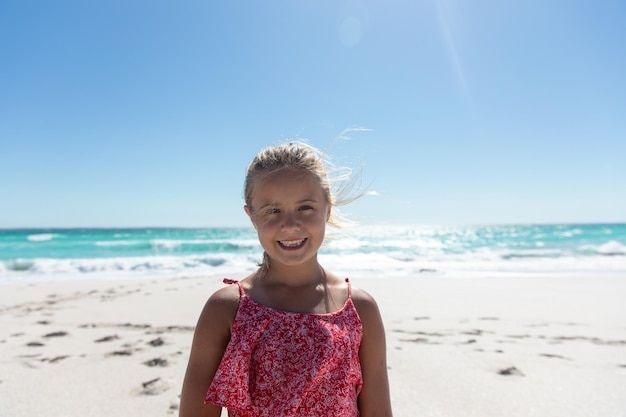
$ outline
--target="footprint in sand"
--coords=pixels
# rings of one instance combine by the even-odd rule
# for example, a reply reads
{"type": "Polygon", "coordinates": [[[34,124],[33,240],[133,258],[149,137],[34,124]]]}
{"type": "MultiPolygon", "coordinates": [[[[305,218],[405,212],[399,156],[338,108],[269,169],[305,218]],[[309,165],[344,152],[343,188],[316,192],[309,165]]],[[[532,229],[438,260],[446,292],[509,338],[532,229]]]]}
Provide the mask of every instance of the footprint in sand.
{"type": "Polygon", "coordinates": [[[544,357],[561,359],[571,361],[572,359],[556,354],[542,353],[540,353],[539,356],[543,356],[544,357]]]}
{"type": "Polygon", "coordinates": [[[118,340],[119,338],[119,336],[115,335],[109,335],[96,340],[93,342],[98,343],[109,342],[114,340],[118,340]]]}
{"type": "Polygon", "coordinates": [[[500,375],[511,376],[525,376],[525,374],[521,371],[515,367],[508,367],[510,368],[506,368],[498,370],[498,374],[500,375]]]}
{"type": "Polygon", "coordinates": [[[120,350],[111,352],[106,355],[108,356],[130,356],[134,353],[129,349],[123,349],[125,350],[120,350]]]}
{"type": "MultiPolygon", "coordinates": [[[[179,408],[179,404],[180,400],[178,399],[171,401],[167,413],[170,414],[175,414],[178,412],[179,408]]],[[[1,384],[1,380],[0,382],[1,384]]]]}
{"type": "Polygon", "coordinates": [[[172,384],[169,382],[159,377],[142,383],[141,382],[141,387],[135,390],[135,395],[158,395],[164,393],[172,388],[172,384]]]}
{"type": "Polygon", "coordinates": [[[165,342],[161,337],[157,337],[157,338],[152,340],[146,343],[154,347],[156,347],[161,346],[165,344],[165,342]]]}
{"type": "Polygon", "coordinates": [[[42,337],[48,338],[57,337],[63,337],[68,335],[68,333],[64,331],[56,331],[58,332],[54,332],[46,334],[42,337]]]}
{"type": "Polygon", "coordinates": [[[56,363],[69,357],[69,355],[60,355],[62,356],[57,356],[53,358],[46,358],[42,359],[43,362],[47,361],[49,363],[56,363]]]}
{"type": "Polygon", "coordinates": [[[151,367],[159,366],[160,367],[164,367],[169,366],[169,361],[168,363],[167,359],[158,357],[142,363],[145,365],[151,367]]]}

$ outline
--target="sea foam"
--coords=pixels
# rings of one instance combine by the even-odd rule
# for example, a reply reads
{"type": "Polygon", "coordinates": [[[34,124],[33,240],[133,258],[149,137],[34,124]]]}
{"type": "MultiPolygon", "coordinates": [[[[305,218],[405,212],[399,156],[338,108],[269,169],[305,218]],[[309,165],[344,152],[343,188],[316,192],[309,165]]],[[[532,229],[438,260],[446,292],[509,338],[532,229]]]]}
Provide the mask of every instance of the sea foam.
{"type": "Polygon", "coordinates": [[[39,234],[34,234],[27,236],[28,241],[38,242],[51,240],[55,238],[61,236],[57,234],[46,233],[43,233],[39,234]]]}
{"type": "MultiPolygon", "coordinates": [[[[626,275],[626,224],[609,224],[605,225],[519,225],[497,226],[448,226],[386,225],[368,226],[346,231],[329,230],[328,237],[319,252],[320,263],[329,270],[344,276],[493,276],[513,274],[540,274],[617,273],[626,275]]],[[[229,271],[247,273],[254,270],[261,259],[263,251],[253,228],[176,229],[142,229],[118,229],[0,230],[0,279],[30,277],[69,276],[136,276],[168,274],[183,275],[193,274],[220,275],[229,271]]]]}

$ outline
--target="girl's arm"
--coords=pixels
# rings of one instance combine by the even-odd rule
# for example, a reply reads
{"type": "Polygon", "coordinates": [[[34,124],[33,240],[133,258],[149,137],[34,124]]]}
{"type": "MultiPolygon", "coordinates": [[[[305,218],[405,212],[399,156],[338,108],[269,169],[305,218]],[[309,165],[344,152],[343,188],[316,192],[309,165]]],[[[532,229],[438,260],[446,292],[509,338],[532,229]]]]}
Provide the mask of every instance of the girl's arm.
{"type": "Polygon", "coordinates": [[[374,299],[367,292],[360,290],[354,290],[353,299],[363,325],[363,337],[359,353],[363,379],[363,386],[358,398],[358,406],[361,417],[392,417],[386,358],[386,344],[384,327],[378,307],[374,299]]]}
{"type": "Polygon", "coordinates": [[[232,324],[237,310],[239,299],[238,287],[234,285],[219,290],[209,298],[199,318],[194,334],[191,351],[182,389],[179,413],[179,417],[219,417],[221,413],[221,408],[211,404],[204,405],[205,396],[219,365],[230,338],[232,324]]]}

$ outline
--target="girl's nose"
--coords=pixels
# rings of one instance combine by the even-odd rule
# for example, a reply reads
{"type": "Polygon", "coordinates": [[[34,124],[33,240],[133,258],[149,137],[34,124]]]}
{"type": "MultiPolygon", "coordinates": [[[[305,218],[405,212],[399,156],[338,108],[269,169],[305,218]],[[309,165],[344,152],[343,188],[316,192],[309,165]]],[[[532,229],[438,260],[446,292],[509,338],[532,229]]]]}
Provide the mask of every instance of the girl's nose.
{"type": "Polygon", "coordinates": [[[281,225],[283,229],[296,229],[300,227],[300,224],[298,218],[293,214],[288,213],[283,217],[283,221],[281,225]]]}

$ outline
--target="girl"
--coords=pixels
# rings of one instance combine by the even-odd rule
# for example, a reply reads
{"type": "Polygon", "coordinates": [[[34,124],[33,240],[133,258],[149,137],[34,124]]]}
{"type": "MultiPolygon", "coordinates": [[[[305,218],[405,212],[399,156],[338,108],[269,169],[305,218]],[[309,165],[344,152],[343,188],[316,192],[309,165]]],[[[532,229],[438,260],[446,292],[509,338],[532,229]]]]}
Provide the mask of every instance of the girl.
{"type": "Polygon", "coordinates": [[[207,302],[197,323],[181,396],[180,417],[220,416],[222,406],[227,408],[230,417],[391,417],[384,330],[377,304],[370,295],[325,269],[318,263],[317,254],[324,239],[326,224],[338,225],[332,207],[346,202],[338,200],[321,154],[311,146],[299,143],[290,143],[264,149],[254,158],[248,169],[245,184],[245,210],[255,228],[264,251],[263,261],[258,270],[241,281],[225,280],[230,285],[214,293],[207,302]]]}

